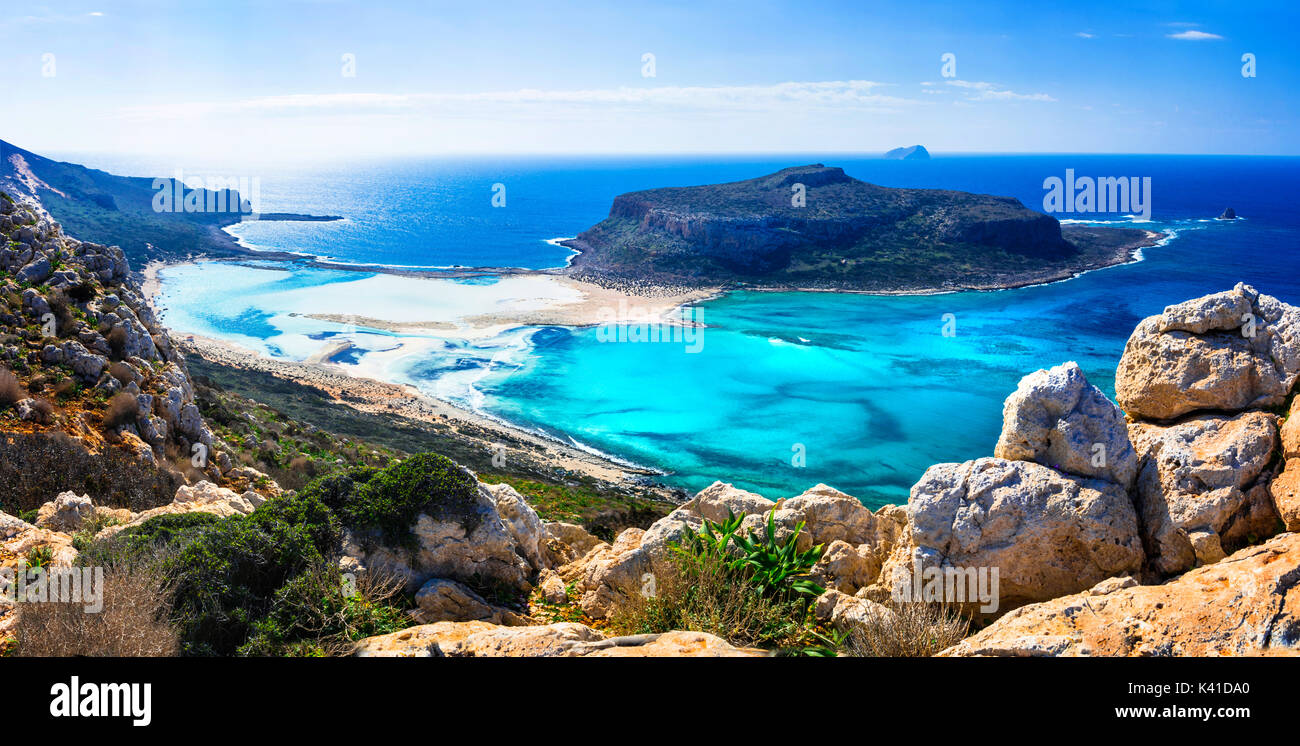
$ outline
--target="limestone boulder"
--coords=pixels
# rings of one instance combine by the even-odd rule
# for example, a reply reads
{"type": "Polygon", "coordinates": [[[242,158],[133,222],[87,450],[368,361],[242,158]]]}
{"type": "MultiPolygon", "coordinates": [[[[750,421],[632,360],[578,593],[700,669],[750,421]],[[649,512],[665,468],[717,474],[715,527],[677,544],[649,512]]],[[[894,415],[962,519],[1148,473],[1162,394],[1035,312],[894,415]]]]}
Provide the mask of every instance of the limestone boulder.
{"type": "Polygon", "coordinates": [[[1137,457],[1129,439],[1123,411],[1108,399],[1101,390],[1089,383],[1080,367],[1073,361],[1047,370],[1040,370],[1024,377],[1013,394],[1006,399],[1003,409],[1003,427],[993,455],[1004,459],[1030,461],[1075,475],[1108,480],[1128,489],[1137,474],[1137,457]]]}
{"type": "Polygon", "coordinates": [[[1287,531],[1300,531],[1300,397],[1296,397],[1293,401],[1286,419],[1280,430],[1281,445],[1285,461],[1283,472],[1272,480],[1269,487],[1274,510],[1287,531]]]}
{"type": "Polygon", "coordinates": [[[834,590],[829,590],[818,598],[814,606],[814,615],[819,621],[828,624],[841,631],[889,624],[895,616],[893,611],[881,604],[870,600],[853,596],[834,590]]]}
{"type": "Polygon", "coordinates": [[[183,485],[178,488],[171,503],[137,513],[114,511],[111,516],[117,519],[118,523],[105,527],[96,536],[97,540],[107,538],[127,528],[139,525],[157,516],[195,512],[208,513],[222,518],[250,514],[265,501],[264,497],[255,492],[238,493],[207,481],[201,481],[194,485],[183,485]]]}
{"type": "Polygon", "coordinates": [[[1273,538],[1261,545],[1245,548],[1216,563],[1201,567],[1161,585],[1138,585],[1131,581],[1111,581],[1088,591],[1016,609],[973,636],[940,654],[946,656],[1225,656],[1300,654],[1300,596],[1295,587],[1300,574],[1300,534],[1288,533],[1273,538]]]}
{"type": "Polygon", "coordinates": [[[549,522],[544,524],[545,534],[541,542],[541,551],[549,568],[558,568],[571,563],[585,555],[596,546],[601,543],[600,539],[593,535],[580,525],[561,522],[549,522]]]}
{"type": "Polygon", "coordinates": [[[825,485],[818,485],[799,496],[774,502],[760,496],[720,482],[712,485],[644,531],[628,529],[611,545],[599,545],[582,558],[558,569],[563,578],[576,583],[582,609],[593,618],[604,618],[615,607],[630,600],[655,583],[659,564],[668,559],[672,546],[703,527],[705,519],[719,524],[732,515],[742,518],[741,532],[762,532],[771,517],[778,542],[791,541],[801,523],[798,543],[803,550],[815,544],[835,545],[835,550],[818,566],[818,577],[830,580],[835,588],[852,591],[875,580],[886,557],[906,528],[906,511],[890,505],[873,512],[853,497],[825,485]]]}
{"type": "Polygon", "coordinates": [[[859,589],[870,585],[878,578],[884,558],[876,554],[868,543],[855,547],[844,540],[835,540],[826,547],[821,558],[814,567],[811,574],[813,579],[826,588],[850,594],[854,593],[859,589]]]}
{"type": "Polygon", "coordinates": [[[681,506],[680,510],[717,523],[724,522],[730,513],[739,516],[767,513],[776,507],[776,503],[757,494],[737,488],[730,484],[718,481],[700,491],[689,501],[681,506]]]}
{"type": "Polygon", "coordinates": [[[498,515],[516,544],[518,553],[522,555],[534,569],[538,570],[551,567],[549,560],[543,551],[543,542],[548,535],[538,514],[514,488],[506,483],[492,485],[484,484],[483,488],[494,500],[498,515]]]}
{"type": "Polygon", "coordinates": [[[1130,427],[1131,437],[1139,453],[1141,468],[1135,491],[1150,567],[1163,576],[1178,574],[1198,564],[1214,563],[1252,540],[1258,541],[1276,533],[1278,523],[1268,490],[1269,465],[1279,440],[1274,415],[1253,410],[1234,416],[1196,416],[1168,426],[1137,422],[1130,427]]]}
{"type": "Polygon", "coordinates": [[[1137,572],[1144,558],[1135,511],[1126,490],[1111,481],[1067,476],[1033,462],[984,458],[963,463],[933,465],[912,489],[908,507],[911,531],[889,556],[875,587],[874,599],[887,598],[897,584],[911,583],[917,569],[946,568],[998,570],[999,610],[1077,592],[1109,577],[1137,572]]]}
{"type": "Polygon", "coordinates": [[[1162,315],[1145,318],[1129,338],[1116,373],[1116,392],[1119,405],[1135,418],[1166,421],[1200,409],[1227,412],[1281,405],[1300,375],[1300,310],[1240,283],[1233,289],[1167,307],[1162,315]]]}
{"type": "Polygon", "coordinates": [[[767,654],[763,651],[734,647],[717,637],[706,633],[677,631],[660,634],[608,637],[593,629],[577,623],[558,623],[541,626],[507,627],[481,622],[444,622],[410,628],[393,633],[360,641],[353,652],[357,657],[747,657],[767,654]]]}
{"type": "Polygon", "coordinates": [[[563,579],[555,570],[545,569],[539,573],[538,586],[541,592],[543,601],[552,604],[562,604],[568,601],[567,589],[563,579]]]}
{"type": "Polygon", "coordinates": [[[415,595],[417,610],[415,615],[418,621],[425,624],[447,621],[487,621],[496,624],[516,624],[527,623],[524,617],[508,609],[491,604],[467,586],[448,579],[436,578],[425,583],[415,595]]]}
{"type": "Polygon", "coordinates": [[[95,510],[91,497],[84,495],[78,496],[75,492],[68,491],[60,494],[53,501],[43,504],[38,510],[36,523],[38,527],[66,533],[74,533],[80,530],[85,522],[94,516],[95,510]]]}
{"type": "Polygon", "coordinates": [[[1300,459],[1292,459],[1287,461],[1284,471],[1270,482],[1268,487],[1273,509],[1286,531],[1300,531],[1300,459]]]}
{"type": "Polygon", "coordinates": [[[432,578],[443,578],[469,584],[494,585],[521,593],[531,590],[529,579],[536,571],[526,556],[528,549],[520,546],[514,533],[498,511],[496,497],[479,482],[467,504],[456,508],[456,512],[442,515],[418,514],[410,530],[410,540],[398,543],[387,542],[378,531],[344,531],[340,567],[346,571],[361,573],[372,567],[381,568],[404,579],[407,592],[414,592],[432,578]]]}
{"type": "Polygon", "coordinates": [[[6,513],[0,511],[0,567],[16,571],[26,568],[26,559],[29,553],[46,548],[50,550],[52,558],[52,564],[56,566],[71,566],[79,554],[72,544],[72,537],[65,533],[38,527],[6,513]]]}

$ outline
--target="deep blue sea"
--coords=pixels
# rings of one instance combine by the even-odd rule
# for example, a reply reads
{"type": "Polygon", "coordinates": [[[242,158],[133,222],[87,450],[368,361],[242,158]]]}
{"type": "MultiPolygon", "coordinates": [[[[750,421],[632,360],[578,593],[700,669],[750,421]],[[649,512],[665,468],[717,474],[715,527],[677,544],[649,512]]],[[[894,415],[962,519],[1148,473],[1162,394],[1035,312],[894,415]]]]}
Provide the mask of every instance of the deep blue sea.
{"type": "MultiPolygon", "coordinates": [[[[1114,369],[1133,326],[1166,305],[1247,282],[1290,303],[1300,303],[1300,215],[1292,190],[1300,158],[1054,155],[940,155],[928,162],[895,162],[857,156],[803,156],[432,160],[259,171],[226,167],[215,174],[259,177],[263,210],[341,214],[340,223],[246,223],[233,230],[247,246],[335,258],[345,262],[411,267],[476,266],[562,266],[570,252],[547,241],[574,235],[605,217],[614,195],[637,189],[739,180],[814,161],[843,167],[851,176],[887,186],[935,187],[1014,196],[1033,209],[1042,209],[1043,179],[1073,169],[1078,176],[1150,176],[1152,184],[1150,223],[1121,215],[1061,215],[1167,231],[1173,237],[1132,264],[1093,272],[1069,281],[1018,290],[904,297],[793,293],[736,293],[700,305],[706,328],[699,353],[688,353],[683,344],[602,344],[595,329],[523,328],[475,339],[410,337],[311,318],[332,311],[418,321],[442,311],[498,307],[531,291],[510,279],[413,284],[390,277],[253,262],[173,268],[164,273],[163,316],[173,329],[220,337],[287,359],[302,359],[329,337],[345,332],[359,341],[351,359],[361,373],[414,383],[431,394],[666,473],[666,480],[695,490],[719,478],[776,498],[824,481],[873,505],[901,501],[927,465],[990,455],[999,431],[1002,402],[1027,372],[1076,359],[1093,382],[1112,395],[1114,369]],[[494,184],[504,184],[506,207],[492,207],[494,184]],[[944,314],[955,316],[956,336],[941,335],[944,314]],[[1230,205],[1242,220],[1212,220],[1230,205]]],[[[171,175],[172,165],[82,158],[95,166],[133,175],[171,175]]]]}

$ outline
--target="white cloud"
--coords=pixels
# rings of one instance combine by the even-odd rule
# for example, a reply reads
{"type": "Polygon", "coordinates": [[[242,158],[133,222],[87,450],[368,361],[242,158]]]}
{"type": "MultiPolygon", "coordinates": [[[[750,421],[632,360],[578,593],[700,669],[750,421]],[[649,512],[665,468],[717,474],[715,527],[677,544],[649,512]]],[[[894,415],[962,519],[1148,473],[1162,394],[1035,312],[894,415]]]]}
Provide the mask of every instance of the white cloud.
{"type": "Polygon", "coordinates": [[[1054,102],[1058,99],[1044,93],[1021,94],[1010,90],[1000,89],[993,83],[978,81],[949,80],[945,81],[950,85],[965,89],[967,93],[966,99],[970,101],[1031,101],[1054,102]]]}
{"type": "Polygon", "coordinates": [[[886,84],[871,81],[851,80],[843,81],[789,82],[769,85],[676,87],[672,86],[574,90],[521,89],[501,92],[384,94],[379,93],[293,94],[220,102],[195,102],[127,107],[119,111],[123,116],[134,119],[187,118],[246,112],[281,113],[334,111],[340,113],[358,113],[377,110],[455,108],[456,116],[468,116],[483,110],[504,107],[580,106],[608,108],[706,110],[759,110],[791,106],[844,108],[889,111],[922,103],[917,100],[875,92],[886,84]]]}
{"type": "Polygon", "coordinates": [[[1076,35],[1081,38],[1088,39],[1095,38],[1094,34],[1086,32],[1077,32],[1076,35]]]}
{"type": "Polygon", "coordinates": [[[1216,34],[1195,30],[1188,30],[1181,32],[1167,35],[1167,38],[1181,40],[1191,40],[1195,41],[1206,40],[1220,40],[1225,38],[1216,34]]]}

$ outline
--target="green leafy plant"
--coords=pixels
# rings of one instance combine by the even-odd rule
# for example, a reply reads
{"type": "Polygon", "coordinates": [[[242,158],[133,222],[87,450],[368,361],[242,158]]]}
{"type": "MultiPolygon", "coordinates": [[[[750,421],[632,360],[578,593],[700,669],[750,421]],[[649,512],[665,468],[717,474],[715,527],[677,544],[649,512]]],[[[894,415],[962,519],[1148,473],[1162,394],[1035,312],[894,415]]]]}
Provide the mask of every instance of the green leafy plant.
{"type": "Polygon", "coordinates": [[[48,568],[52,563],[54,558],[52,546],[44,545],[32,549],[27,553],[25,559],[29,568],[48,568]]]}
{"type": "Polygon", "coordinates": [[[824,551],[824,545],[817,545],[802,551],[798,549],[798,539],[805,526],[805,522],[799,522],[785,541],[777,540],[774,511],[769,512],[763,531],[743,535],[740,531],[744,519],[729,512],[728,518],[719,524],[706,519],[700,531],[688,534],[685,541],[674,547],[675,551],[688,555],[712,554],[725,558],[730,568],[743,574],[749,584],[764,596],[794,594],[815,598],[826,592],[824,588],[808,577],[812,569],[820,559],[824,551]],[[729,551],[728,545],[733,545],[737,551],[729,551]]]}
{"type": "Polygon", "coordinates": [[[825,591],[808,576],[823,552],[821,544],[802,551],[797,546],[804,527],[801,522],[784,540],[778,536],[774,516],[770,513],[764,530],[743,535],[743,518],[730,513],[721,523],[705,520],[701,528],[672,545],[669,559],[655,568],[656,592],[632,599],[614,613],[613,626],[631,632],[663,632],[676,629],[710,632],[736,645],[775,648],[785,653],[808,655],[834,655],[834,645],[816,631],[810,612],[811,601],[825,591]]]}

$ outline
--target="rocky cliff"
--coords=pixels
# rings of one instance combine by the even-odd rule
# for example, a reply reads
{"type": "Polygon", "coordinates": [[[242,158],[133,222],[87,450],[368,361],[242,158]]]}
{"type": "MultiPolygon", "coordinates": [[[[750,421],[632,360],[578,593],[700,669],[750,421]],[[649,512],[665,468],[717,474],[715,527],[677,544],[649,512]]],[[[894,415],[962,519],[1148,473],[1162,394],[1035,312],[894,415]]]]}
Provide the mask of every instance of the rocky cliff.
{"type": "Polygon", "coordinates": [[[608,218],[565,244],[580,252],[570,265],[577,276],[610,282],[639,282],[654,285],[719,285],[733,283],[773,286],[892,290],[1015,285],[1041,281],[1127,260],[1133,248],[1150,242],[1149,233],[1130,229],[1063,229],[1055,218],[1027,209],[1017,199],[942,190],[885,188],[854,179],[838,168],[817,164],[783,170],[761,178],[718,185],[647,190],[616,196],[608,218]]]}
{"type": "Polygon", "coordinates": [[[89,495],[100,505],[143,510],[171,502],[179,486],[205,479],[225,485],[233,479],[252,480],[237,471],[216,443],[194,400],[193,387],[182,358],[143,297],[120,248],[79,241],[68,236],[33,204],[19,202],[0,192],[0,342],[0,496],[0,509],[16,514],[32,510],[65,490],[89,495]]]}

